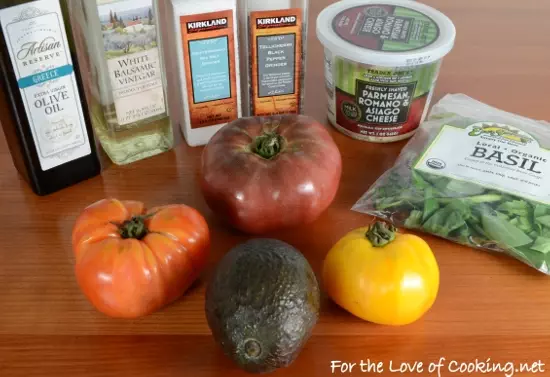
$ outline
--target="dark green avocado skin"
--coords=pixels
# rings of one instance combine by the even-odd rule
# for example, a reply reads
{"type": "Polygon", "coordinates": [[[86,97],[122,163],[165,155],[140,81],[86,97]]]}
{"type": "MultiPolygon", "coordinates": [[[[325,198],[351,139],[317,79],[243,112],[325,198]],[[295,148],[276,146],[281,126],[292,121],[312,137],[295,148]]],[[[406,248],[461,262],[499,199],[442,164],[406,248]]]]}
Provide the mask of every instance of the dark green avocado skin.
{"type": "Polygon", "coordinates": [[[281,241],[270,239],[254,239],[234,248],[221,260],[207,289],[206,296],[206,316],[213,335],[224,351],[240,368],[252,373],[267,373],[290,365],[297,357],[310,336],[313,329],[319,318],[320,296],[320,289],[313,270],[303,255],[293,247],[281,241]]]}

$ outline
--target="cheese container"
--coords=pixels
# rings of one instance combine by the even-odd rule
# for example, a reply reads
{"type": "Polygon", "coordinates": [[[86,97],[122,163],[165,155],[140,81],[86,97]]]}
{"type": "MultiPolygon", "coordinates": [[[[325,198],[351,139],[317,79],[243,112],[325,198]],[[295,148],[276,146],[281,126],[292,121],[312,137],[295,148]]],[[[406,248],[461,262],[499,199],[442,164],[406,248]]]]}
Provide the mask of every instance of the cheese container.
{"type": "Polygon", "coordinates": [[[406,0],[344,0],[335,3],[322,11],[317,20],[317,35],[325,50],[325,74],[328,103],[328,118],[335,128],[353,138],[376,143],[388,143],[410,138],[415,133],[427,114],[443,59],[453,48],[457,31],[452,21],[439,11],[418,2],[406,0]]]}

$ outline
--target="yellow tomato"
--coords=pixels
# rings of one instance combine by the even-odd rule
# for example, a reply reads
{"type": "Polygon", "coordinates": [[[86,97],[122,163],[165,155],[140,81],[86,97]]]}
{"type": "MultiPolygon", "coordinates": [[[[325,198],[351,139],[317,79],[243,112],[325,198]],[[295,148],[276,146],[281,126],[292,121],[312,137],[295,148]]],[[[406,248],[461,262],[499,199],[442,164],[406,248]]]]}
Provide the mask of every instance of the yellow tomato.
{"type": "Polygon", "coordinates": [[[380,222],[369,228],[358,229],[348,234],[335,245],[326,257],[323,268],[323,283],[328,294],[334,302],[354,315],[367,321],[379,324],[397,326],[410,324],[418,320],[434,305],[439,289],[439,269],[436,259],[427,243],[417,236],[397,233],[395,228],[380,222]]]}

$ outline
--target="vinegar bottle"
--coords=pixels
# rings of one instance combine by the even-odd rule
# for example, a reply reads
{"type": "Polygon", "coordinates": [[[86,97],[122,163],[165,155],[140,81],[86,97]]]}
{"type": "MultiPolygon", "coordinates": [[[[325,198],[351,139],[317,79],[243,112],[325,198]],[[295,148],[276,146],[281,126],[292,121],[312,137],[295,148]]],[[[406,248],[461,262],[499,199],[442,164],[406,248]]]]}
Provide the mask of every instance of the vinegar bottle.
{"type": "Polygon", "coordinates": [[[0,97],[0,118],[12,157],[16,168],[38,195],[47,195],[97,175],[101,169],[86,105],[83,99],[83,89],[77,67],[66,3],[59,0],[1,0],[0,5],[0,77],[1,86],[0,97]]]}
{"type": "Polygon", "coordinates": [[[169,151],[173,147],[174,139],[167,98],[165,66],[157,0],[70,0],[70,13],[73,20],[73,31],[78,41],[78,56],[83,63],[82,72],[86,85],[94,130],[106,153],[115,164],[124,165],[169,151]]]}

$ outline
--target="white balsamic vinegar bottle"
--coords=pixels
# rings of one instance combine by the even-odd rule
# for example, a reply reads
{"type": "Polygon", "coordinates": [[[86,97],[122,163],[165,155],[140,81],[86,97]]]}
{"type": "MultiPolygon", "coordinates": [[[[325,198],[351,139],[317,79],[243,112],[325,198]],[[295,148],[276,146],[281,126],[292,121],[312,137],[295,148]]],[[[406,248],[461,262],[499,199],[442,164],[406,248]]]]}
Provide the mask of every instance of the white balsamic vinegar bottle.
{"type": "Polygon", "coordinates": [[[158,0],[72,0],[70,4],[75,36],[84,44],[83,51],[79,51],[79,57],[86,56],[88,71],[83,73],[88,90],[93,126],[103,148],[112,161],[121,165],[127,164],[168,151],[173,147],[173,133],[169,113],[166,89],[166,80],[162,41],[158,11],[158,0]]]}

